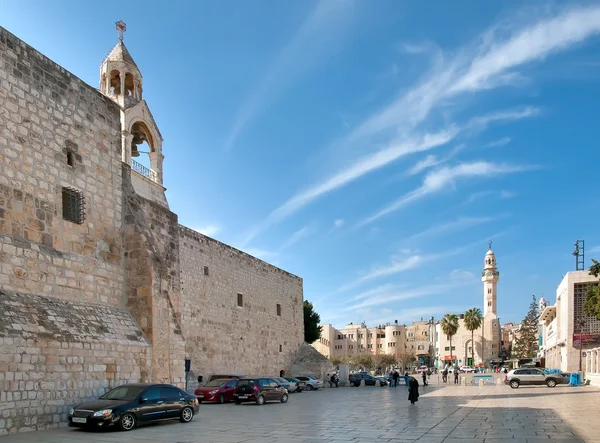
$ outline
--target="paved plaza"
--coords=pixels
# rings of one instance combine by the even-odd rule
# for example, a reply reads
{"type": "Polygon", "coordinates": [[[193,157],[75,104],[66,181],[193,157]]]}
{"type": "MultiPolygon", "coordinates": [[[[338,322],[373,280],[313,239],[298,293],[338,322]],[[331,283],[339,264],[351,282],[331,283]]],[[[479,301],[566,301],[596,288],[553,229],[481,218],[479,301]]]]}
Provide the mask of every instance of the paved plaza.
{"type": "Polygon", "coordinates": [[[277,403],[263,405],[202,404],[199,415],[188,426],[177,422],[165,422],[144,426],[128,433],[115,431],[91,432],[68,428],[0,437],[0,443],[64,443],[73,442],[100,443],[123,442],[221,442],[225,443],[242,442],[359,442],[363,443],[378,442],[535,442],[564,441],[579,442],[600,442],[600,421],[598,411],[600,400],[600,390],[592,387],[523,387],[513,390],[505,386],[432,386],[420,389],[422,394],[418,403],[413,406],[407,401],[406,387],[391,388],[369,387],[329,389],[290,395],[289,403],[284,405],[277,403]]]}

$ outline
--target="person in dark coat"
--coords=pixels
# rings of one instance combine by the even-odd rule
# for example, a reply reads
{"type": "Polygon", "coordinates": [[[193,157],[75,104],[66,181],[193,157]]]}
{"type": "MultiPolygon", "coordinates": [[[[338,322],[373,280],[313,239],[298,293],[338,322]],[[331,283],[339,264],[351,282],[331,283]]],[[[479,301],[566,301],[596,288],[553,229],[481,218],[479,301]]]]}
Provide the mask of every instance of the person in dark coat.
{"type": "Polygon", "coordinates": [[[396,371],[395,370],[393,374],[394,386],[396,387],[398,385],[399,373],[396,371]]]}
{"type": "Polygon", "coordinates": [[[417,380],[414,377],[410,377],[408,392],[409,393],[408,398],[409,401],[414,405],[418,400],[419,394],[418,389],[419,385],[417,380]]]}

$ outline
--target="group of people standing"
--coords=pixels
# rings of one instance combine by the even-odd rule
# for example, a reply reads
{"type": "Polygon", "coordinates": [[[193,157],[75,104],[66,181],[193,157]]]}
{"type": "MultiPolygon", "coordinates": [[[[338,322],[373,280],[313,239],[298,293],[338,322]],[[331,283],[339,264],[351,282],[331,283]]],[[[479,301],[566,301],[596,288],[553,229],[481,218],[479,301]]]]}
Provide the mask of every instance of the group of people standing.
{"type": "MultiPolygon", "coordinates": [[[[447,384],[448,378],[449,368],[445,367],[442,372],[442,381],[447,384]]],[[[459,370],[455,367],[453,371],[454,377],[454,384],[459,384],[459,370]]]]}

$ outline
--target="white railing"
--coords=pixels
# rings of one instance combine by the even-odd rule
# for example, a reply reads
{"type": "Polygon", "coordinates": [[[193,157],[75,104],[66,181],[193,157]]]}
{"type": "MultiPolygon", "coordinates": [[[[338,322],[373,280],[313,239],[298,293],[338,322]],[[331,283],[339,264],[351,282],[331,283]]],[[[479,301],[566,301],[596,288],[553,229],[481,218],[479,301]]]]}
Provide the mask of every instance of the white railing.
{"type": "Polygon", "coordinates": [[[143,165],[132,159],[131,164],[132,170],[149,179],[155,182],[158,182],[158,177],[157,173],[153,170],[143,165]]]}

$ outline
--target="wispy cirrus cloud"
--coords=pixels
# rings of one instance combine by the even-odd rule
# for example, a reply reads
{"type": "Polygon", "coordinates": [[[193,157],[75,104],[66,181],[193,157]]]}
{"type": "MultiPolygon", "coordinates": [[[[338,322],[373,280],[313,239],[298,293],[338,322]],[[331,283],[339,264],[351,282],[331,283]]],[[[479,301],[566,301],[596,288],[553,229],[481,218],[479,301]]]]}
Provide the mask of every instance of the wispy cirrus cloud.
{"type": "MultiPolygon", "coordinates": [[[[314,201],[410,153],[423,151],[448,143],[461,131],[456,127],[439,131],[436,135],[442,138],[436,143],[428,144],[418,140],[419,127],[435,109],[457,102],[460,97],[488,91],[496,88],[522,84],[521,72],[525,67],[571,47],[600,33],[600,5],[578,6],[561,8],[551,16],[535,16],[528,13],[529,23],[523,26],[510,23],[498,32],[499,27],[484,33],[479,45],[468,45],[448,56],[441,53],[433,59],[432,66],[413,86],[406,87],[387,105],[368,116],[337,144],[344,146],[359,143],[370,146],[387,139],[386,147],[357,160],[346,168],[294,195],[267,216],[266,220],[254,229],[246,239],[246,243],[271,225],[288,217],[314,201]]],[[[481,130],[491,123],[529,117],[539,114],[539,109],[529,107],[512,114],[499,113],[470,121],[465,129],[481,130]]],[[[396,205],[400,206],[430,193],[430,188],[425,186],[402,198],[396,205]]]]}
{"type": "Polygon", "coordinates": [[[306,237],[310,235],[315,231],[315,227],[312,223],[308,225],[304,226],[296,231],[292,233],[292,234],[284,243],[280,249],[280,253],[288,249],[306,237]]]}
{"type": "Polygon", "coordinates": [[[230,152],[243,130],[267,108],[277,97],[301,78],[312,71],[328,59],[328,56],[338,49],[351,27],[355,0],[319,0],[316,5],[291,39],[281,51],[263,76],[261,81],[246,99],[238,110],[232,127],[224,144],[225,150],[230,152]]]}
{"type": "Polygon", "coordinates": [[[439,159],[433,155],[429,155],[416,163],[408,172],[409,175],[415,175],[431,167],[436,166],[443,161],[439,159]]]}
{"type": "Polygon", "coordinates": [[[463,203],[466,205],[474,202],[483,198],[489,197],[493,199],[509,199],[514,197],[518,194],[514,191],[502,190],[484,190],[486,191],[481,191],[470,194],[466,201],[463,203]]]}
{"type": "Polygon", "coordinates": [[[467,228],[505,218],[509,215],[505,214],[502,214],[494,217],[489,216],[487,217],[459,217],[453,220],[434,225],[422,231],[407,238],[407,240],[412,240],[421,239],[427,237],[431,237],[467,228]]]}
{"type": "Polygon", "coordinates": [[[265,222],[258,226],[245,238],[244,245],[269,226],[288,217],[313,201],[332,191],[340,188],[372,171],[379,169],[397,159],[412,153],[425,151],[445,144],[452,140],[456,133],[455,127],[439,133],[424,135],[418,140],[395,144],[372,155],[368,155],[350,167],[341,171],[333,176],[292,197],[282,205],[270,213],[265,222]]]}
{"type": "MultiPolygon", "coordinates": [[[[389,264],[381,265],[375,265],[370,272],[344,285],[331,293],[333,294],[341,293],[360,286],[367,282],[394,275],[421,267],[426,264],[456,256],[470,249],[470,248],[484,244],[489,240],[495,239],[504,235],[509,231],[504,231],[491,235],[485,239],[481,239],[473,242],[440,252],[430,253],[426,254],[410,250],[401,250],[400,254],[390,256],[389,264]]],[[[383,286],[378,289],[382,290],[391,288],[383,286]]]]}
{"type": "Polygon", "coordinates": [[[536,168],[537,166],[527,165],[496,164],[491,162],[479,161],[481,162],[463,163],[450,167],[443,167],[435,171],[429,173],[425,178],[422,185],[418,188],[405,194],[376,213],[360,222],[356,227],[361,227],[371,223],[410,204],[427,196],[442,191],[459,179],[465,178],[498,175],[524,171],[536,168]]]}
{"type": "Polygon", "coordinates": [[[504,146],[511,142],[511,138],[509,137],[503,137],[503,138],[490,142],[484,145],[483,148],[487,148],[500,147],[504,146]]]}

